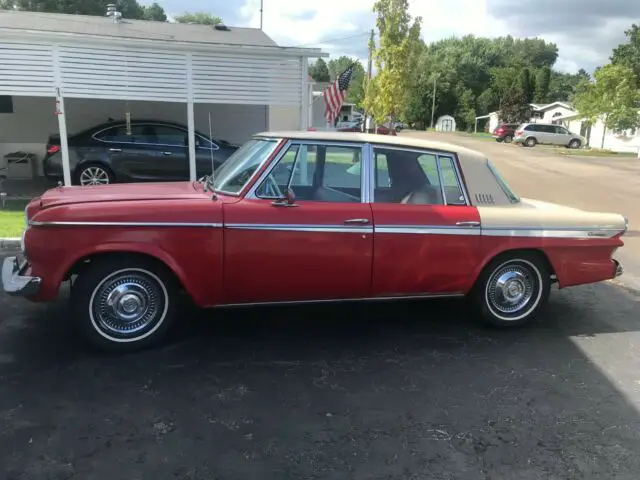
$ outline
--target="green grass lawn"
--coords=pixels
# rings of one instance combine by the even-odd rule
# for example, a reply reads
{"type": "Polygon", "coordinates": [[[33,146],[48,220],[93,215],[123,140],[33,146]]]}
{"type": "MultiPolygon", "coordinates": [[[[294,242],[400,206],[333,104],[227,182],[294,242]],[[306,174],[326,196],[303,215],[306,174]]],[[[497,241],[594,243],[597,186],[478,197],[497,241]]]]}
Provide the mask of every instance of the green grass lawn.
{"type": "Polygon", "coordinates": [[[629,158],[636,158],[638,153],[632,152],[615,152],[607,150],[595,149],[576,149],[554,148],[554,152],[561,155],[574,156],[604,157],[629,158]]]}
{"type": "Polygon", "coordinates": [[[24,210],[29,200],[6,200],[4,208],[0,208],[0,238],[7,238],[20,237],[24,228],[24,210]]]}

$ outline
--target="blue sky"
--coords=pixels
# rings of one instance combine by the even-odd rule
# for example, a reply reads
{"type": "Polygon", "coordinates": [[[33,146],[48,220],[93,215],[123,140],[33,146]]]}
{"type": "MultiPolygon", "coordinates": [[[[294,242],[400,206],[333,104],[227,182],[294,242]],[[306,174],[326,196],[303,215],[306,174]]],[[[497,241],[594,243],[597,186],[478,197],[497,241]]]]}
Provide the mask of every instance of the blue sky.
{"type": "MultiPolygon", "coordinates": [[[[558,44],[560,57],[556,67],[562,71],[574,72],[581,67],[591,71],[597,66],[607,62],[612,48],[624,40],[624,31],[634,22],[640,20],[640,0],[410,0],[410,13],[423,18],[423,37],[427,42],[454,35],[473,34],[487,36],[511,35],[516,36],[538,36],[558,44]]],[[[264,0],[264,31],[282,46],[304,46],[321,48],[332,56],[347,55],[366,60],[368,32],[375,24],[375,17],[372,11],[373,0],[324,0],[303,3],[290,0],[264,0]]],[[[260,0],[157,0],[169,15],[192,11],[205,11],[220,16],[228,26],[259,26],[260,0]]]]}

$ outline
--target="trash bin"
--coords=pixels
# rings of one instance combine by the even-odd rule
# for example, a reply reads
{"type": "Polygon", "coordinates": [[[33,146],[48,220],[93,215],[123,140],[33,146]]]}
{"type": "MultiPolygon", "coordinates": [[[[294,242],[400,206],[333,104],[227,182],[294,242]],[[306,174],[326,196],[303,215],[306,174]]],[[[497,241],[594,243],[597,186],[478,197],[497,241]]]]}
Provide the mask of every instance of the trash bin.
{"type": "Polygon", "coordinates": [[[36,175],[36,161],[37,157],[35,154],[23,152],[13,152],[4,156],[5,164],[7,166],[7,170],[6,174],[8,179],[33,179],[36,175]]]}

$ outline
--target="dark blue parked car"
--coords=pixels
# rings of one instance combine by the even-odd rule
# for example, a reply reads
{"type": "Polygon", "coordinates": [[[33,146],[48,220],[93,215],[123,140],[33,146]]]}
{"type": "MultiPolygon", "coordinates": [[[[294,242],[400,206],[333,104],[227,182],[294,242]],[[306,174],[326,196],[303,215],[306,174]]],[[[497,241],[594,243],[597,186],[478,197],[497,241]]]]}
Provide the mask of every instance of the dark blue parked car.
{"type": "MultiPolygon", "coordinates": [[[[68,142],[72,183],[78,185],[94,185],[127,182],[166,181],[183,181],[189,179],[189,164],[188,131],[186,126],[170,122],[147,120],[131,120],[131,131],[127,133],[126,122],[122,120],[101,124],[68,137],[68,142]]],[[[196,131],[196,168],[198,177],[210,174],[213,164],[216,169],[239,147],[220,140],[209,140],[207,136],[196,131]]],[[[59,135],[51,135],[48,140],[45,156],[43,160],[43,173],[49,179],[57,181],[63,178],[59,135]]]]}

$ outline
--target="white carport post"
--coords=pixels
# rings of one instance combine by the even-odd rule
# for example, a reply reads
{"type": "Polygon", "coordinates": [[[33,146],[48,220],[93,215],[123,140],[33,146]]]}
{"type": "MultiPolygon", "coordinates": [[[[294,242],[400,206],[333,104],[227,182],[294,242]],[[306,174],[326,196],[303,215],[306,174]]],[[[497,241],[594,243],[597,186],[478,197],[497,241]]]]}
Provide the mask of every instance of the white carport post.
{"type": "Polygon", "coordinates": [[[52,51],[53,68],[55,87],[56,109],[56,113],[58,120],[63,173],[64,186],[68,187],[72,185],[71,179],[67,132],[66,123],[66,113],[64,105],[64,98],[61,83],[61,79],[59,57],[59,50],[58,45],[54,45],[52,51]]]}
{"type": "Polygon", "coordinates": [[[194,107],[193,81],[192,66],[192,54],[188,52],[187,57],[187,115],[188,137],[189,163],[190,180],[195,181],[197,176],[196,159],[195,134],[194,107]]]}
{"type": "MultiPolygon", "coordinates": [[[[306,131],[309,127],[309,92],[308,69],[308,57],[301,57],[301,92],[300,115],[300,131],[306,131]]],[[[300,182],[303,186],[307,184],[308,172],[308,167],[307,146],[300,146],[299,154],[300,170],[299,169],[300,182]]]]}

